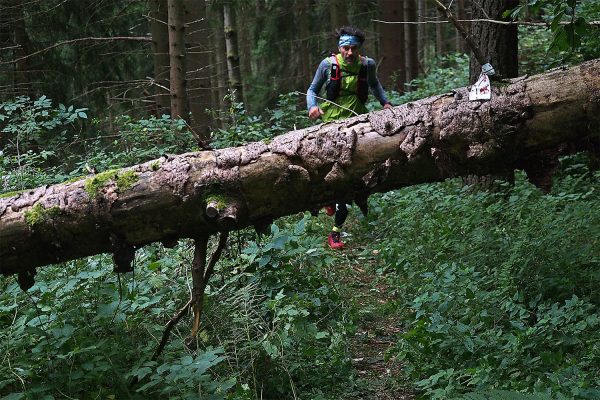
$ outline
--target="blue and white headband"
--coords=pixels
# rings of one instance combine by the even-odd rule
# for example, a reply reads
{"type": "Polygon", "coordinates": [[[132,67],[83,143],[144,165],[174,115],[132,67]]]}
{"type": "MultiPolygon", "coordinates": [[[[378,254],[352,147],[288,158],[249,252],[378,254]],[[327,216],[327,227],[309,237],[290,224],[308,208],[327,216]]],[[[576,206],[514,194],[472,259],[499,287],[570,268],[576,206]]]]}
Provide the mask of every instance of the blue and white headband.
{"type": "Polygon", "coordinates": [[[341,35],[339,39],[339,44],[338,42],[339,47],[346,46],[358,46],[362,45],[360,40],[357,36],[349,35],[341,35]]]}

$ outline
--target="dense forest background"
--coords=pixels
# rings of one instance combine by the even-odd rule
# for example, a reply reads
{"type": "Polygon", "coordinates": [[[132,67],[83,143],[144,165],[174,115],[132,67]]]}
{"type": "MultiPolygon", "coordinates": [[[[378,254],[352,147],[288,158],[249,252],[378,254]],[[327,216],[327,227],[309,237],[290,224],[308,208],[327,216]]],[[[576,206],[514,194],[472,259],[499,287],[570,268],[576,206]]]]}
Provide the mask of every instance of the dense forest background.
{"type": "MultiPolygon", "coordinates": [[[[191,318],[182,319],[161,357],[153,358],[165,325],[190,297],[192,243],[182,240],[172,249],[157,243],[136,251],[134,273],[115,274],[110,256],[97,256],[39,269],[34,287],[22,293],[15,276],[0,279],[0,395],[7,399],[70,398],[301,398],[322,399],[355,398],[600,398],[600,242],[600,175],[592,158],[583,153],[562,158],[551,192],[541,193],[517,170],[514,183],[498,182],[491,191],[477,190],[459,180],[416,186],[370,197],[370,215],[350,214],[346,251],[333,253],[324,246],[330,217],[301,214],[278,220],[263,237],[248,229],[234,233],[206,293],[202,328],[193,347],[185,343],[191,318]]],[[[306,116],[304,94],[321,59],[337,49],[333,29],[348,23],[368,33],[364,53],[377,61],[379,77],[395,105],[467,85],[477,76],[468,49],[433,1],[315,0],[150,0],[146,1],[0,0],[0,192],[7,196],[24,189],[59,182],[172,154],[261,140],[311,124],[306,116]]],[[[495,65],[506,76],[524,75],[600,57],[600,4],[594,0],[468,1],[443,2],[480,38],[493,29],[512,30],[519,47],[504,49],[495,65]],[[518,20],[520,25],[503,25],[479,20],[518,20]],[[516,71],[502,71],[513,56],[516,71]]]]}

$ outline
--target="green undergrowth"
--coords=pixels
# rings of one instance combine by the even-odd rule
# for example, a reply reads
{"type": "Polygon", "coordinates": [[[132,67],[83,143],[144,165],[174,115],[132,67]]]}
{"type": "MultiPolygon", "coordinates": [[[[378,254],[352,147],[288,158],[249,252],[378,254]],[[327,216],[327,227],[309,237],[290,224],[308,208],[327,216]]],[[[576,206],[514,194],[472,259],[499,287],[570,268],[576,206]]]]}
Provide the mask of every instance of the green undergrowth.
{"type": "Polygon", "coordinates": [[[34,286],[26,293],[21,292],[14,277],[0,281],[0,345],[3,357],[0,363],[0,395],[11,394],[12,398],[182,398],[248,399],[259,398],[339,398],[351,384],[351,367],[347,342],[354,328],[352,307],[334,267],[336,256],[324,247],[326,230],[321,221],[306,214],[287,218],[271,226],[271,234],[260,237],[250,230],[233,233],[226,251],[206,291],[206,309],[197,340],[198,350],[190,350],[184,343],[192,322],[189,315],[181,321],[159,361],[150,360],[166,323],[188,299],[193,246],[191,242],[181,241],[173,250],[157,245],[147,246],[136,253],[135,273],[115,276],[109,256],[97,256],[39,269],[34,286]]]}
{"type": "Polygon", "coordinates": [[[473,195],[457,181],[417,186],[377,196],[371,200],[373,210],[368,223],[374,248],[379,252],[380,276],[394,289],[389,295],[397,298],[397,313],[405,319],[406,331],[398,337],[395,349],[389,353],[405,361],[405,373],[414,379],[414,385],[423,398],[444,399],[475,391],[482,398],[484,391],[500,389],[540,395],[544,398],[578,398],[591,399],[600,397],[600,293],[597,288],[600,270],[600,173],[587,170],[584,155],[562,159],[563,168],[556,178],[553,191],[546,196],[526,181],[524,173],[518,173],[515,185],[503,184],[499,193],[478,192],[473,195]]]}

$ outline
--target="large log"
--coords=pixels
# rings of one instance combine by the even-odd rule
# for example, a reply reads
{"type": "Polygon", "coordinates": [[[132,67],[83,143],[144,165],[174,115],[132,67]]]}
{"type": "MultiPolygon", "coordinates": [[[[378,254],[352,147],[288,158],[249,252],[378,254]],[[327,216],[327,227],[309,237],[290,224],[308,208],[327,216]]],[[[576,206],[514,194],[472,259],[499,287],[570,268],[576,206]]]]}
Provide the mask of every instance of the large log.
{"type": "Polygon", "coordinates": [[[128,168],[86,177],[73,182],[37,188],[0,200],[0,272],[5,275],[17,273],[30,274],[32,268],[105,252],[114,252],[116,263],[126,267],[134,248],[153,242],[173,243],[177,239],[252,226],[262,228],[278,217],[316,208],[334,201],[355,201],[363,207],[369,194],[470,173],[485,174],[523,168],[538,181],[543,181],[540,165],[560,146],[598,141],[600,129],[600,59],[568,69],[557,69],[542,75],[517,79],[494,88],[492,100],[469,102],[467,87],[415,102],[333,123],[323,124],[276,137],[270,142],[251,143],[241,147],[168,156],[128,168]]]}

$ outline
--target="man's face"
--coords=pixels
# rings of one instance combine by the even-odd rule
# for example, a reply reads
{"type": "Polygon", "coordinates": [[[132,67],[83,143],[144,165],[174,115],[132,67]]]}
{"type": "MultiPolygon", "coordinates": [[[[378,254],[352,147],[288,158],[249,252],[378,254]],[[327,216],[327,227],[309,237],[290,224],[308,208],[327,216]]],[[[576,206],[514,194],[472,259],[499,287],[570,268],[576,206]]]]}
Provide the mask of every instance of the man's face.
{"type": "Polygon", "coordinates": [[[350,63],[355,63],[358,58],[359,50],[359,46],[353,45],[345,45],[340,47],[339,48],[340,54],[341,54],[345,62],[350,63]]]}

